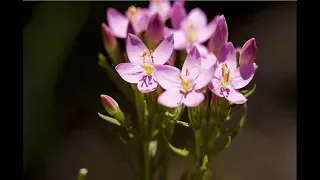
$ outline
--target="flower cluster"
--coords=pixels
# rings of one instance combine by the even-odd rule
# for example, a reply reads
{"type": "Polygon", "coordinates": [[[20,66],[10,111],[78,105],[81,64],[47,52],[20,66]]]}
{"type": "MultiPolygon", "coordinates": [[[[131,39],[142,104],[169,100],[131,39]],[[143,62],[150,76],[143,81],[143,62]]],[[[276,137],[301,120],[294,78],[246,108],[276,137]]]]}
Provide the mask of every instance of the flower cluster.
{"type": "MultiPolygon", "coordinates": [[[[188,13],[184,6],[184,1],[178,0],[171,5],[170,0],[154,0],[149,3],[149,8],[130,6],[124,14],[113,8],[108,8],[106,13],[107,17],[107,24],[102,22],[102,31],[104,47],[109,56],[111,65],[107,62],[107,58],[99,53],[99,64],[107,70],[109,76],[125,96],[136,105],[138,126],[131,122],[131,116],[122,112],[117,102],[109,96],[101,95],[102,102],[106,110],[112,117],[105,116],[99,113],[100,117],[112,123],[125,128],[131,139],[138,139],[136,143],[148,146],[142,150],[145,154],[144,161],[146,163],[150,160],[150,151],[154,152],[151,158],[156,154],[156,149],[159,140],[176,153],[185,156],[193,155],[197,159],[197,164],[201,170],[205,169],[208,158],[227,147],[242,127],[246,118],[246,114],[241,118],[240,123],[231,128],[224,127],[224,123],[230,119],[234,111],[242,105],[246,109],[247,98],[256,89],[238,91],[248,85],[253,78],[258,66],[255,62],[257,48],[255,38],[248,39],[242,47],[234,46],[228,39],[228,27],[224,15],[217,15],[209,22],[206,15],[200,8],[194,8],[188,13]],[[193,129],[195,138],[195,147],[190,149],[180,149],[175,147],[169,142],[173,132],[175,123],[193,129]],[[215,143],[219,136],[230,133],[222,148],[215,143]],[[189,123],[180,120],[186,106],[188,110],[189,123]],[[124,39],[126,49],[122,52],[119,44],[124,39]],[[170,26],[166,26],[166,21],[170,21],[170,26]]],[[[151,178],[150,164],[145,163],[139,175],[144,174],[145,179],[151,178]]]]}

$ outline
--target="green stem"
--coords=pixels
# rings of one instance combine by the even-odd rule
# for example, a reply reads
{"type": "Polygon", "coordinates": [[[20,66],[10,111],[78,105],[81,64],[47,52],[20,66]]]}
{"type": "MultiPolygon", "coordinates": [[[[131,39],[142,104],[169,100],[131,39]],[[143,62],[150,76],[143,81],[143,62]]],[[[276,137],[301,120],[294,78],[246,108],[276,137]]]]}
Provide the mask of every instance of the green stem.
{"type": "Polygon", "coordinates": [[[201,163],[202,159],[201,158],[202,154],[201,156],[201,132],[200,130],[196,130],[194,131],[195,139],[196,153],[196,157],[198,162],[201,163]]]}
{"type": "Polygon", "coordinates": [[[159,180],[167,180],[168,178],[168,170],[169,156],[169,152],[170,150],[166,145],[163,150],[163,154],[162,159],[163,157],[162,161],[161,168],[159,175],[159,180]]]}
{"type": "Polygon", "coordinates": [[[150,165],[151,167],[150,158],[149,147],[149,143],[146,143],[146,141],[143,145],[144,161],[144,170],[143,168],[144,176],[144,180],[151,180],[151,176],[150,165]]]}

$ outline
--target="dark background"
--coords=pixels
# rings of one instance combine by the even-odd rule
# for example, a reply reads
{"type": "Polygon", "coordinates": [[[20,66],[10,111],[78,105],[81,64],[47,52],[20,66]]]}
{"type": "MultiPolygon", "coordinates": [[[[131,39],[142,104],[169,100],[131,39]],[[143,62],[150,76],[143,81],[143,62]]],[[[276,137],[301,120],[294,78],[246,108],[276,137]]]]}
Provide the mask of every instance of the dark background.
{"type": "MultiPolygon", "coordinates": [[[[130,179],[131,175],[128,167],[118,154],[115,146],[114,136],[108,129],[109,124],[98,117],[97,112],[104,112],[100,99],[100,94],[108,94],[116,98],[123,110],[130,110],[133,105],[127,102],[112,85],[103,69],[97,65],[97,52],[104,52],[101,37],[100,26],[105,20],[105,12],[108,7],[113,7],[122,12],[130,5],[134,4],[147,7],[148,2],[133,2],[24,2],[23,14],[24,78],[24,123],[23,127],[24,149],[24,175],[27,179],[40,180],[75,180],[78,169],[84,167],[89,170],[88,180],[117,179],[130,179]]],[[[253,81],[257,84],[257,90],[250,98],[248,103],[249,107],[248,121],[244,129],[238,136],[229,148],[220,154],[210,165],[216,179],[223,180],[294,180],[296,176],[296,2],[191,2],[187,1],[186,6],[188,11],[195,7],[199,7],[206,12],[209,21],[217,14],[225,14],[229,29],[229,38],[235,45],[240,46],[247,40],[252,37],[256,38],[258,49],[256,61],[259,68],[253,81]]],[[[191,164],[191,160],[172,154],[170,169],[170,179],[178,179],[184,169],[191,164]]],[[[181,147],[186,138],[190,137],[184,128],[177,128],[173,143],[181,147]]]]}

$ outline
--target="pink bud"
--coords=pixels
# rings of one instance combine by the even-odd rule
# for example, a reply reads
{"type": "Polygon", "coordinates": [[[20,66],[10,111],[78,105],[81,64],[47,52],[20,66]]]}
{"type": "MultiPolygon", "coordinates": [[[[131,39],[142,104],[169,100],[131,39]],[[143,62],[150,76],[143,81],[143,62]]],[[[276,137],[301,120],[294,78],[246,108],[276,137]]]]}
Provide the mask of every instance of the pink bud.
{"type": "Polygon", "coordinates": [[[132,21],[129,21],[127,29],[127,34],[130,33],[136,35],[136,32],[132,23],[130,22],[132,21]]]}
{"type": "Polygon", "coordinates": [[[149,41],[151,41],[155,43],[159,43],[164,37],[164,29],[165,25],[163,21],[161,16],[157,13],[156,13],[152,15],[148,24],[147,30],[146,31],[146,35],[149,41]]]}
{"type": "Polygon", "coordinates": [[[111,50],[112,49],[114,49],[117,45],[117,41],[113,34],[111,33],[109,28],[108,27],[105,23],[102,23],[101,26],[103,40],[104,46],[107,52],[111,50]]]}
{"type": "Polygon", "coordinates": [[[257,48],[255,38],[251,38],[244,44],[240,52],[240,61],[239,59],[240,66],[246,64],[254,63],[256,56],[256,52],[257,48]]]}
{"type": "Polygon", "coordinates": [[[184,1],[178,0],[176,0],[173,4],[171,9],[169,13],[170,18],[172,26],[175,29],[179,29],[180,27],[181,22],[187,17],[187,13],[184,7],[184,1]]]}
{"type": "Polygon", "coordinates": [[[216,28],[212,36],[209,40],[208,44],[208,48],[209,52],[213,52],[216,56],[218,56],[223,46],[227,43],[228,39],[228,28],[224,15],[220,15],[222,16],[216,16],[215,18],[216,24],[216,28]]]}
{"type": "Polygon", "coordinates": [[[116,118],[118,118],[116,119],[120,121],[118,122],[123,122],[124,120],[124,115],[119,106],[117,102],[111,97],[107,95],[101,95],[101,100],[104,107],[107,112],[112,116],[116,118]]]}

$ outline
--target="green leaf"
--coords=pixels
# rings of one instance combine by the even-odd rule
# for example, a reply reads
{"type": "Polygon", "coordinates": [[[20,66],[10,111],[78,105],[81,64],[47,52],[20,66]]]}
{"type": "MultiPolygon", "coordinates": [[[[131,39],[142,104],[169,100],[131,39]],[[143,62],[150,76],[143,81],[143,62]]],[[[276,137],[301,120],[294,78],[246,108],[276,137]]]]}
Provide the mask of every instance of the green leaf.
{"type": "Polygon", "coordinates": [[[230,145],[232,141],[231,136],[228,136],[225,140],[221,145],[218,145],[216,144],[213,149],[213,153],[215,154],[219,152],[220,152],[225,149],[230,145]]]}
{"type": "Polygon", "coordinates": [[[103,119],[109,122],[118,126],[121,126],[120,122],[118,120],[108,116],[106,116],[102,114],[101,115],[98,111],[98,115],[103,119]]]}
{"type": "Polygon", "coordinates": [[[176,123],[185,127],[189,127],[189,124],[186,122],[181,121],[177,120],[176,123]]]}
{"type": "Polygon", "coordinates": [[[203,159],[202,164],[200,168],[202,170],[206,170],[208,165],[208,157],[206,154],[203,159]]]}
{"type": "Polygon", "coordinates": [[[185,149],[182,149],[175,147],[170,143],[168,141],[168,145],[171,150],[177,154],[182,156],[187,157],[190,153],[187,149],[183,148],[185,149]]]}
{"type": "Polygon", "coordinates": [[[243,95],[247,98],[256,90],[256,84],[254,84],[253,88],[250,90],[246,90],[242,91],[243,95]]]}

